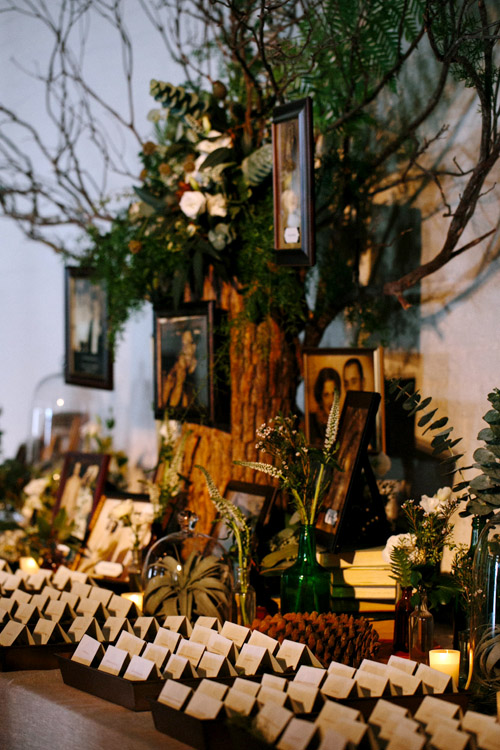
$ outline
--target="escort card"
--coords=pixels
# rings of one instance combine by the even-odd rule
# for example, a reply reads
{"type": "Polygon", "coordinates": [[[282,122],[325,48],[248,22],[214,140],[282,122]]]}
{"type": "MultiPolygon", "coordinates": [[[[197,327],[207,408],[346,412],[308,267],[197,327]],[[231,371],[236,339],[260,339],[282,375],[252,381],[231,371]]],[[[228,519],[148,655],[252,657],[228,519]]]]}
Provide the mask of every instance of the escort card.
{"type": "Polygon", "coordinates": [[[312,685],[293,681],[289,684],[287,693],[294,713],[310,713],[312,712],[319,694],[318,688],[312,685]]]}
{"type": "Polygon", "coordinates": [[[424,724],[431,720],[433,716],[437,714],[450,718],[459,717],[460,707],[452,702],[441,700],[432,696],[425,696],[420,705],[415,713],[413,718],[424,724]]]}
{"type": "Polygon", "coordinates": [[[261,706],[271,702],[280,706],[284,706],[287,700],[287,692],[269,686],[261,685],[260,689],[257,695],[257,701],[260,707],[261,706]]]}
{"type": "Polygon", "coordinates": [[[44,610],[44,616],[49,619],[64,622],[71,622],[78,616],[69,604],[60,600],[50,599],[47,603],[44,610]]]}
{"type": "Polygon", "coordinates": [[[391,738],[386,746],[385,750],[423,750],[424,746],[426,746],[426,736],[415,733],[410,734],[400,735],[395,735],[391,738]]]}
{"type": "Polygon", "coordinates": [[[345,705],[331,701],[326,701],[322,708],[318,717],[326,721],[331,723],[340,718],[350,721],[357,721],[361,719],[360,711],[345,705]]]}
{"type": "Polygon", "coordinates": [[[190,641],[186,639],[181,639],[176,651],[177,655],[187,658],[191,662],[192,666],[196,669],[201,658],[206,649],[203,644],[190,641]]]}
{"type": "Polygon", "coordinates": [[[218,700],[223,700],[228,690],[228,686],[224,684],[211,679],[202,679],[196,689],[196,692],[204,693],[205,694],[210,695],[218,700]]]}
{"type": "Polygon", "coordinates": [[[260,685],[283,691],[286,691],[287,685],[288,682],[286,678],[266,673],[262,677],[260,685]]]}
{"type": "Polygon", "coordinates": [[[224,700],[224,705],[226,712],[229,717],[236,715],[249,716],[255,708],[256,702],[254,697],[248,694],[240,692],[232,688],[228,692],[224,700]]]}
{"type": "Polygon", "coordinates": [[[348,750],[349,747],[352,747],[346,738],[344,737],[333,728],[330,727],[326,729],[320,730],[322,739],[320,745],[318,746],[318,750],[348,750]]]}
{"type": "Polygon", "coordinates": [[[257,630],[253,630],[251,634],[248,644],[252,646],[259,646],[263,647],[267,649],[271,655],[275,655],[280,648],[279,642],[275,639],[257,630]]]}
{"type": "Polygon", "coordinates": [[[403,671],[408,674],[413,675],[418,665],[415,661],[393,655],[391,655],[388,661],[388,666],[397,668],[403,671]]]}
{"type": "Polygon", "coordinates": [[[0,608],[0,626],[4,625],[11,619],[10,614],[8,611],[0,608]]]}
{"type": "Polygon", "coordinates": [[[174,709],[182,710],[185,705],[192,694],[192,688],[175,681],[171,679],[167,679],[158,697],[158,701],[174,709]]]}
{"type": "Polygon", "coordinates": [[[24,624],[10,619],[0,632],[0,646],[10,646],[14,644],[19,645],[34,645],[34,640],[28,629],[24,624]]]}
{"type": "Polygon", "coordinates": [[[14,620],[21,622],[26,625],[35,625],[41,617],[41,613],[39,609],[36,605],[29,603],[25,604],[19,604],[19,605],[13,616],[14,620]]]}
{"type": "Polygon", "coordinates": [[[90,637],[89,635],[83,634],[78,646],[71,657],[71,660],[88,666],[96,666],[100,661],[104,655],[104,648],[100,642],[94,638],[90,637]]]}
{"type": "Polygon", "coordinates": [[[231,640],[239,650],[248,641],[251,632],[249,628],[229,622],[225,622],[221,630],[221,635],[231,640]]]}
{"type": "Polygon", "coordinates": [[[144,658],[154,661],[160,672],[162,672],[171,654],[170,650],[167,647],[158,645],[151,643],[147,643],[146,647],[143,653],[144,658]]]}
{"type": "Polygon", "coordinates": [[[0,610],[6,611],[12,615],[15,612],[19,605],[19,603],[15,600],[10,597],[0,597],[0,610]]]}
{"type": "Polygon", "coordinates": [[[408,674],[394,667],[387,666],[387,673],[390,683],[391,694],[396,695],[413,695],[422,693],[422,683],[420,679],[413,675],[408,674]]]}
{"type": "Polygon", "coordinates": [[[197,691],[190,699],[185,709],[185,713],[201,720],[213,719],[217,719],[223,707],[223,702],[204,693],[200,693],[197,691]]]}
{"type": "Polygon", "coordinates": [[[165,628],[160,627],[154,639],[154,644],[156,644],[167,647],[173,653],[174,653],[181,639],[181,635],[165,628]]]}
{"type": "Polygon", "coordinates": [[[62,591],[60,596],[59,601],[68,603],[73,610],[75,610],[80,600],[79,596],[68,591],[62,591]]]}
{"type": "Polygon", "coordinates": [[[420,664],[415,674],[416,677],[422,681],[424,692],[429,693],[439,694],[453,689],[453,684],[451,676],[435,670],[424,664],[420,664]]]}
{"type": "Polygon", "coordinates": [[[212,635],[207,645],[207,651],[224,656],[233,663],[235,663],[238,656],[238,651],[233,641],[213,631],[212,630],[212,635]]]}
{"type": "Polygon", "coordinates": [[[109,645],[98,667],[99,670],[116,676],[122,676],[130,662],[131,658],[128,652],[111,645],[109,645]]]}
{"type": "Polygon", "coordinates": [[[144,681],[150,679],[160,679],[160,673],[155,662],[140,656],[134,655],[131,660],[123,676],[126,679],[133,681],[144,681]]]}
{"type": "Polygon", "coordinates": [[[256,728],[264,737],[267,742],[273,744],[293,717],[293,713],[289,710],[273,703],[264,705],[256,716],[254,724],[256,728]]]}
{"type": "Polygon", "coordinates": [[[383,677],[387,676],[387,665],[367,659],[363,659],[359,668],[358,667],[358,671],[366,671],[383,677]]]}
{"type": "Polygon", "coordinates": [[[36,645],[45,645],[51,643],[68,643],[71,641],[58,622],[40,618],[32,631],[33,638],[36,645]]]}
{"type": "Polygon", "coordinates": [[[133,632],[139,637],[147,641],[153,641],[158,631],[159,627],[158,621],[153,617],[146,617],[142,616],[137,618],[133,625],[133,632]]]}
{"type": "Polygon", "coordinates": [[[48,594],[49,598],[55,600],[59,599],[61,595],[60,591],[51,586],[45,586],[42,590],[41,594],[48,594]]]}
{"type": "Polygon", "coordinates": [[[406,717],[408,714],[408,710],[402,706],[395,704],[383,699],[379,699],[370,715],[368,722],[371,724],[375,724],[382,727],[386,722],[392,721],[394,718],[398,719],[406,717]]]}
{"type": "Polygon", "coordinates": [[[317,728],[314,723],[300,719],[292,718],[286,727],[277,745],[278,750],[305,750],[311,742],[317,732],[317,728]]]}
{"type": "Polygon", "coordinates": [[[132,656],[141,654],[145,646],[145,641],[135,635],[122,630],[116,643],[116,647],[120,648],[128,652],[132,656]]]}
{"type": "Polygon", "coordinates": [[[404,717],[391,717],[393,718],[386,719],[380,727],[380,731],[378,736],[379,740],[383,740],[387,741],[396,736],[404,736],[416,732],[420,732],[421,726],[420,724],[412,719],[404,717]]]}
{"type": "Polygon", "coordinates": [[[346,699],[357,696],[357,684],[355,680],[351,678],[345,677],[335,674],[330,674],[322,685],[320,689],[323,694],[335,699],[340,700],[346,699]]]}
{"type": "Polygon", "coordinates": [[[163,624],[163,627],[179,633],[183,636],[187,638],[191,635],[192,631],[192,627],[188,619],[184,616],[172,616],[167,616],[163,624]]]}
{"type": "Polygon", "coordinates": [[[28,590],[32,592],[39,592],[44,586],[47,580],[47,573],[51,572],[47,570],[42,570],[38,572],[30,574],[26,581],[26,585],[28,590]]]}
{"type": "MultiPolygon", "coordinates": [[[[429,735],[433,735],[440,726],[444,726],[452,730],[458,730],[461,728],[460,719],[445,717],[440,714],[435,714],[426,724],[425,729],[425,733],[429,735]]],[[[467,730],[462,723],[462,729],[467,730]]]]}
{"type": "Polygon", "coordinates": [[[32,596],[30,603],[35,605],[42,611],[43,611],[48,601],[51,601],[47,593],[37,593],[32,596]]]}
{"type": "Polygon", "coordinates": [[[450,750],[451,747],[454,750],[464,750],[469,746],[471,739],[470,735],[468,733],[450,729],[447,727],[438,727],[432,738],[432,747],[436,750],[450,750]]]}
{"type": "Polygon", "coordinates": [[[253,646],[249,644],[244,644],[240,652],[237,660],[235,666],[238,673],[248,675],[255,675],[259,670],[269,666],[274,671],[279,671],[279,665],[266,648],[261,646],[253,646]],[[275,661],[277,669],[274,669],[274,665],[271,660],[275,661]]]}
{"type": "Polygon", "coordinates": [[[326,721],[318,716],[316,723],[323,731],[332,728],[344,737],[356,747],[364,741],[369,747],[376,747],[371,729],[365,724],[359,721],[351,721],[345,718],[337,718],[332,721],[326,721]]]}
{"type": "Polygon", "coordinates": [[[32,594],[28,593],[25,591],[18,589],[16,589],[10,596],[11,599],[19,604],[25,604],[30,602],[32,594]]]}
{"type": "Polygon", "coordinates": [[[81,598],[76,610],[77,615],[89,615],[94,617],[99,624],[103,624],[109,616],[109,612],[105,609],[100,601],[96,599],[86,598],[81,598]]]}
{"type": "Polygon", "coordinates": [[[106,642],[114,642],[123,630],[132,634],[134,633],[132,626],[128,620],[124,617],[109,616],[102,626],[103,637],[106,642]]]}
{"type": "MultiPolygon", "coordinates": [[[[4,572],[9,575],[13,573],[12,572],[6,560],[2,559],[0,559],[0,571],[4,572]]],[[[0,581],[1,583],[1,579],[0,577],[0,581]]]]}
{"type": "Polygon", "coordinates": [[[72,581],[71,586],[71,593],[78,595],[82,599],[88,598],[89,595],[92,588],[91,584],[78,582],[79,581],[72,581]]]}
{"type": "Polygon", "coordinates": [[[189,639],[190,641],[202,644],[207,648],[211,639],[215,636],[217,637],[219,635],[212,629],[198,624],[198,621],[194,627],[189,639]]]}
{"type": "Polygon", "coordinates": [[[383,677],[367,671],[360,671],[358,670],[354,678],[357,684],[359,697],[379,697],[390,693],[388,677],[383,677]]]}
{"type": "Polygon", "coordinates": [[[65,565],[60,565],[56,572],[52,575],[52,585],[56,588],[61,590],[70,584],[71,576],[72,571],[65,565]]]}
{"type": "Polygon", "coordinates": [[[70,570],[70,579],[71,585],[75,582],[86,584],[89,580],[89,578],[87,574],[83,572],[70,570]]]}
{"type": "Polygon", "coordinates": [[[24,590],[24,584],[23,580],[19,577],[14,575],[7,575],[4,579],[2,583],[2,590],[6,593],[12,592],[18,590],[24,590]]]}
{"type": "Polygon", "coordinates": [[[97,586],[92,586],[88,596],[88,598],[92,599],[96,599],[100,601],[105,609],[113,595],[113,591],[97,586]]]}
{"type": "Polygon", "coordinates": [[[219,620],[215,617],[203,616],[199,616],[196,621],[195,626],[200,626],[208,628],[217,631],[215,632],[220,632],[220,624],[219,620]]]}
{"type": "MultiPolygon", "coordinates": [[[[476,735],[476,736],[489,730],[493,724],[493,726],[498,726],[496,723],[495,717],[479,713],[471,710],[467,710],[464,715],[460,725],[462,729],[476,735]]],[[[453,721],[457,721],[455,718],[453,721]]]]}
{"type": "Polygon", "coordinates": [[[196,670],[187,658],[176,654],[172,654],[169,659],[163,673],[166,678],[170,678],[176,680],[183,678],[190,678],[198,676],[196,670]]]}
{"type": "Polygon", "coordinates": [[[260,683],[255,681],[244,679],[238,676],[235,680],[232,686],[239,691],[247,693],[251,695],[256,696],[260,688],[260,683]]]}
{"type": "Polygon", "coordinates": [[[126,617],[132,622],[139,617],[141,613],[136,604],[136,603],[115,594],[113,594],[106,608],[111,616],[126,617]]]}
{"type": "Polygon", "coordinates": [[[225,677],[236,676],[237,673],[235,669],[226,658],[219,654],[215,654],[205,651],[196,668],[199,675],[205,678],[225,677]]]}
{"type": "Polygon", "coordinates": [[[497,750],[500,745],[500,727],[497,723],[493,722],[485,731],[480,733],[479,737],[479,741],[481,750],[497,750]]]}
{"type": "Polygon", "coordinates": [[[92,616],[77,616],[67,631],[69,637],[72,642],[79,642],[85,634],[86,634],[100,641],[104,640],[103,634],[97,621],[92,616]]]}
{"type": "Polygon", "coordinates": [[[286,669],[296,670],[300,664],[310,665],[322,669],[322,665],[307,646],[290,640],[284,640],[279,650],[276,655],[279,665],[286,669]]]}
{"type": "Polygon", "coordinates": [[[326,669],[302,665],[295,676],[294,681],[307,683],[319,687],[328,675],[326,669]]]}

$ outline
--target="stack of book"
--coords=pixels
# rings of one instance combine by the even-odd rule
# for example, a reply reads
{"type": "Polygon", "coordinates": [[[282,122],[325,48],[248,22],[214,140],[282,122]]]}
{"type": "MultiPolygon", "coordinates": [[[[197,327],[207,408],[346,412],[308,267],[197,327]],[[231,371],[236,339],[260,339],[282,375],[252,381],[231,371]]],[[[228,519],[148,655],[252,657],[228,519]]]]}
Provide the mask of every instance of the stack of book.
{"type": "Polygon", "coordinates": [[[319,561],[322,565],[331,570],[332,578],[332,595],[335,612],[389,612],[394,611],[395,599],[395,582],[391,575],[391,568],[382,558],[383,546],[351,552],[331,553],[324,553],[319,557],[319,561]]]}

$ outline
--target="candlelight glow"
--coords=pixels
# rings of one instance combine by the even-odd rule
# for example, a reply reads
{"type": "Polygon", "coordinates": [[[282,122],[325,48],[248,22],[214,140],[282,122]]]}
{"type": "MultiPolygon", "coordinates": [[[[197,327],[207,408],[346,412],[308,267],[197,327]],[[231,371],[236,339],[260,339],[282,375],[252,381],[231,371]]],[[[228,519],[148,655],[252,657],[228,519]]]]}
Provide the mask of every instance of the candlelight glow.
{"type": "Polygon", "coordinates": [[[143,594],[139,592],[129,592],[121,594],[121,596],[126,599],[135,603],[142,611],[143,603],[143,594]]]}
{"type": "Polygon", "coordinates": [[[20,570],[24,572],[35,573],[39,571],[39,566],[36,561],[33,557],[20,557],[19,564],[20,570]]]}
{"type": "Polygon", "coordinates": [[[460,662],[460,653],[458,650],[444,649],[434,649],[429,652],[429,663],[431,668],[451,676],[456,688],[458,687],[460,662]]]}

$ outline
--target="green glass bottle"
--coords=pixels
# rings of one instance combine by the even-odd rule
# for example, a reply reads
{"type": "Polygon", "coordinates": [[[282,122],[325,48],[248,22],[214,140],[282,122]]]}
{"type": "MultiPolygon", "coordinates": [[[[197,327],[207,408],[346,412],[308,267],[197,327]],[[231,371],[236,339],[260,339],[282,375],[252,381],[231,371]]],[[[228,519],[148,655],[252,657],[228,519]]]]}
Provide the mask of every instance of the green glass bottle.
{"type": "Polygon", "coordinates": [[[317,562],[316,551],[315,528],[311,525],[301,525],[300,530],[298,556],[296,562],[283,573],[281,579],[281,610],[282,614],[289,612],[329,612],[331,608],[331,598],[330,594],[331,574],[317,562]]]}

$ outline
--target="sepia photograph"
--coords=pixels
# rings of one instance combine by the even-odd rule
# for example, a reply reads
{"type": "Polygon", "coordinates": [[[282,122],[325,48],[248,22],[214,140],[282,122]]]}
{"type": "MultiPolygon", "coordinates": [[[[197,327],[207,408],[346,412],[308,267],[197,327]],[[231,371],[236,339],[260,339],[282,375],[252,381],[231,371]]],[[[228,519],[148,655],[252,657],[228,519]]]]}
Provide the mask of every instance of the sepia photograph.
{"type": "Polygon", "coordinates": [[[74,523],[72,536],[82,541],[85,537],[90,518],[101,497],[109,465],[110,456],[105,454],[97,454],[73,452],[68,452],[65,457],[57,499],[54,510],[54,516],[61,508],[65,509],[68,519],[74,523]]]}

